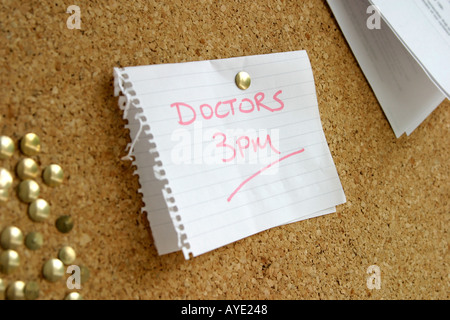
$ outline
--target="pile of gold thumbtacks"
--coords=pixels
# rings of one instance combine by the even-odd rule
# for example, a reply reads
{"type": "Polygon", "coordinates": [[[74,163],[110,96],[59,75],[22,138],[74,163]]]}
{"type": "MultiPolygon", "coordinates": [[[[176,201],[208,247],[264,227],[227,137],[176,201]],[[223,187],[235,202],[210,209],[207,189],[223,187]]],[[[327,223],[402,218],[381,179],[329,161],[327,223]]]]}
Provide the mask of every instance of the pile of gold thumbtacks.
{"type": "MultiPolygon", "coordinates": [[[[41,248],[44,242],[43,235],[39,232],[30,232],[25,236],[17,226],[0,226],[0,299],[15,300],[23,299],[32,300],[39,298],[40,290],[39,284],[35,281],[14,281],[8,284],[1,278],[1,274],[12,274],[22,263],[17,249],[24,244],[27,249],[35,251],[41,248]]],[[[41,149],[40,137],[33,133],[28,133],[19,140],[19,147],[21,152],[25,157],[18,162],[15,167],[16,174],[20,181],[17,187],[17,196],[21,202],[28,203],[28,216],[34,222],[41,222],[47,220],[50,215],[50,206],[47,201],[39,197],[40,187],[36,180],[40,172],[38,164],[32,157],[38,154],[41,149]]],[[[7,161],[16,150],[14,141],[9,136],[0,136],[0,209],[8,200],[11,196],[13,187],[13,174],[2,166],[2,161],[7,161]]],[[[65,267],[74,263],[76,258],[75,250],[69,246],[62,246],[58,252],[57,257],[47,260],[42,267],[42,275],[47,281],[55,282],[61,279],[65,273],[65,267]]],[[[64,174],[62,168],[57,164],[49,164],[42,172],[42,179],[48,187],[57,187],[63,182],[64,174]]],[[[71,215],[62,215],[57,219],[55,224],[58,231],[62,233],[69,233],[73,227],[73,221],[71,215]]],[[[70,292],[65,296],[65,300],[78,300],[83,299],[78,292],[70,292]]],[[[82,283],[87,280],[89,272],[87,268],[82,265],[81,276],[82,283]]]]}

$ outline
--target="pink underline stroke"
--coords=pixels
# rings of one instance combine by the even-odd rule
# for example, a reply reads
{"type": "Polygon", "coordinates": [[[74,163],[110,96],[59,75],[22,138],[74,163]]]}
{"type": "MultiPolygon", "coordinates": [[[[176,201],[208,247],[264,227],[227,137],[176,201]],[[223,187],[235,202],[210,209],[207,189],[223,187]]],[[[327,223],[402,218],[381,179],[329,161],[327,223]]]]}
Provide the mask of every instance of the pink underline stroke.
{"type": "Polygon", "coordinates": [[[305,151],[304,147],[302,149],[289,154],[277,160],[258,171],[248,178],[241,183],[233,192],[228,198],[227,200],[229,203],[234,196],[244,185],[264,171],[268,169],[272,166],[284,160],[297,154],[299,154],[305,151]]]}

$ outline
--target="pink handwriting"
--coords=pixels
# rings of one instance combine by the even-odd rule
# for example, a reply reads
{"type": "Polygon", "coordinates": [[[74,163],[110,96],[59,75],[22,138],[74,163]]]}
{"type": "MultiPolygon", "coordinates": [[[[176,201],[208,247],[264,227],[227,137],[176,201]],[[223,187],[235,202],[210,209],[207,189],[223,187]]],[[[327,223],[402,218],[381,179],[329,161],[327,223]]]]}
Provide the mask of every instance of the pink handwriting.
{"type": "MultiPolygon", "coordinates": [[[[280,154],[280,152],[273,145],[269,134],[267,134],[265,142],[261,146],[260,138],[252,139],[247,136],[242,136],[237,139],[236,142],[237,149],[242,158],[244,158],[244,150],[248,149],[252,145],[254,153],[258,151],[258,148],[263,149],[269,146],[275,153],[280,154]]],[[[229,162],[235,159],[237,153],[235,147],[231,145],[226,143],[227,138],[225,134],[219,132],[213,135],[214,140],[218,136],[222,137],[222,141],[221,141],[215,146],[224,148],[232,151],[232,157],[222,159],[223,162],[229,162]]]]}
{"type": "Polygon", "coordinates": [[[198,108],[198,110],[194,107],[183,102],[176,102],[171,104],[171,108],[176,108],[179,120],[178,123],[186,126],[192,124],[197,118],[197,116],[201,117],[206,120],[212,119],[214,117],[221,119],[230,116],[234,116],[238,110],[241,113],[251,113],[255,111],[267,110],[271,112],[281,111],[284,107],[283,101],[278,97],[282,92],[282,90],[278,90],[271,98],[280,105],[273,109],[264,103],[265,95],[263,92],[259,92],[254,95],[253,99],[244,98],[240,100],[238,106],[237,104],[238,100],[236,98],[224,101],[218,101],[214,107],[208,104],[201,104],[198,108]],[[184,114],[180,111],[184,109],[184,114]],[[189,112],[189,116],[185,114],[189,112]]]}
{"type": "Polygon", "coordinates": [[[296,151],[285,156],[273,162],[255,173],[248,178],[243,181],[231,194],[226,201],[230,202],[231,200],[238,191],[247,183],[260,174],[274,165],[288,158],[301,153],[304,152],[304,148],[300,150],[296,151]]]}

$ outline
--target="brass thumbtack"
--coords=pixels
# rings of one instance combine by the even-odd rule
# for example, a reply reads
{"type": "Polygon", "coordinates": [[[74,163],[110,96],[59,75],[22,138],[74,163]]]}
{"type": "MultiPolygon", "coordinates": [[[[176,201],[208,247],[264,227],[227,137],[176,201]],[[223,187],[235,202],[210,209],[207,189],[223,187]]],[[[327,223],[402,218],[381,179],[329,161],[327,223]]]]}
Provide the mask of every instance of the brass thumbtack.
{"type": "Polygon", "coordinates": [[[12,156],[14,152],[15,148],[14,142],[13,141],[10,137],[6,136],[0,136],[0,159],[6,159],[12,156]]]}
{"type": "Polygon", "coordinates": [[[62,261],[58,259],[50,259],[44,264],[43,271],[44,278],[51,282],[55,282],[62,278],[64,274],[64,265],[62,261]]]}
{"type": "Polygon", "coordinates": [[[20,144],[20,148],[23,153],[28,156],[33,156],[39,153],[41,148],[41,144],[40,139],[36,134],[32,133],[28,133],[21,139],[20,144]]]}
{"type": "Polygon", "coordinates": [[[67,233],[71,231],[74,225],[72,217],[68,215],[62,215],[64,216],[60,216],[56,221],[56,229],[62,233],[67,233]]]}
{"type": "Polygon", "coordinates": [[[235,82],[238,88],[242,90],[245,90],[249,88],[251,83],[251,79],[249,74],[246,72],[242,71],[238,73],[237,74],[235,78],[235,82]]]}
{"type": "Polygon", "coordinates": [[[9,197],[9,190],[7,189],[0,189],[0,202],[3,203],[7,202],[7,201],[9,197]]]}
{"type": "Polygon", "coordinates": [[[76,257],[76,253],[74,249],[72,247],[68,246],[64,246],[59,250],[58,257],[65,265],[70,265],[75,261],[76,257]]]}
{"type": "Polygon", "coordinates": [[[19,178],[23,180],[28,179],[34,179],[38,176],[39,172],[39,168],[35,160],[34,160],[30,158],[24,158],[18,163],[16,168],[16,172],[19,178]]]}
{"type": "Polygon", "coordinates": [[[40,193],[40,187],[34,180],[28,179],[21,181],[18,187],[18,196],[20,200],[26,203],[28,203],[32,202],[37,199],[40,193]]]}
{"type": "Polygon", "coordinates": [[[44,169],[43,176],[44,183],[51,187],[55,187],[61,184],[63,180],[64,174],[62,169],[59,165],[55,164],[51,164],[44,169]]]}
{"type": "Polygon", "coordinates": [[[28,249],[33,250],[37,250],[41,248],[43,244],[43,235],[39,232],[30,232],[25,238],[25,245],[28,249]]]}
{"type": "Polygon", "coordinates": [[[77,292],[72,292],[66,295],[65,300],[83,300],[82,295],[77,292]]]}
{"type": "Polygon", "coordinates": [[[4,300],[5,298],[5,292],[6,288],[5,286],[5,282],[4,280],[0,278],[0,300],[4,300]]]}
{"type": "Polygon", "coordinates": [[[0,255],[0,272],[2,272],[6,274],[10,274],[18,268],[20,264],[20,259],[18,254],[16,251],[9,249],[10,250],[3,251],[0,255]]]}
{"type": "Polygon", "coordinates": [[[8,189],[11,187],[13,182],[13,178],[11,174],[8,170],[4,168],[0,168],[0,189],[8,189]]]}
{"type": "Polygon", "coordinates": [[[22,231],[18,228],[14,226],[9,226],[4,229],[1,234],[0,239],[1,246],[5,249],[16,249],[21,245],[23,244],[24,240],[23,234],[22,231]]]}
{"type": "Polygon", "coordinates": [[[6,290],[6,299],[11,300],[21,300],[25,299],[25,283],[22,281],[15,281],[9,285],[6,290]]]}
{"type": "Polygon", "coordinates": [[[87,282],[90,277],[90,272],[89,268],[84,265],[80,265],[80,271],[81,275],[80,276],[80,280],[81,284],[83,284],[87,282]]]}
{"type": "Polygon", "coordinates": [[[28,212],[29,216],[33,221],[37,222],[41,222],[45,220],[49,217],[50,213],[50,206],[46,200],[40,198],[35,200],[29,205],[28,212]]]}
{"type": "Polygon", "coordinates": [[[31,282],[27,282],[24,288],[24,293],[25,299],[30,300],[34,300],[38,298],[39,297],[40,289],[39,285],[38,283],[34,281],[29,281],[31,282]]]}

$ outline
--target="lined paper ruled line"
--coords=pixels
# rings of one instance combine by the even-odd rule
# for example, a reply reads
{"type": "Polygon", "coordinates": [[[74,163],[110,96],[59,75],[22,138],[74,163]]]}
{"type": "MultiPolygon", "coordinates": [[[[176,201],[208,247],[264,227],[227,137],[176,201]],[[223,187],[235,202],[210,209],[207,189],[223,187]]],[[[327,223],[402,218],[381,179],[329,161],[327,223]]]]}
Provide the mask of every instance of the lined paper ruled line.
{"type": "MultiPolygon", "coordinates": [[[[320,194],[306,199],[297,201],[262,213],[248,217],[248,218],[233,222],[229,224],[223,225],[219,227],[212,229],[211,228],[207,231],[197,234],[193,235],[189,235],[189,239],[191,239],[203,236],[206,234],[212,233],[231,226],[233,225],[240,224],[245,221],[255,219],[253,218],[264,216],[262,215],[270,214],[270,213],[287,207],[296,205],[302,202],[308,201],[317,198],[338,192],[341,192],[341,188],[336,189],[329,192],[320,194]]],[[[186,224],[190,223],[183,220],[183,223],[186,224]]],[[[225,212],[223,212],[219,214],[223,214],[225,212]]]]}
{"type": "MultiPolygon", "coordinates": [[[[199,172],[193,172],[195,173],[188,174],[181,176],[173,178],[171,179],[174,180],[183,180],[189,177],[195,176],[199,174],[199,172]]],[[[207,173],[210,173],[216,171],[220,171],[224,169],[225,168],[220,166],[220,167],[211,168],[210,170],[202,170],[201,172],[203,175],[207,173]]],[[[319,141],[319,142],[306,145],[303,147],[307,148],[328,143],[325,141],[319,141]]],[[[309,158],[303,159],[300,161],[305,161],[314,159],[316,157],[313,157],[309,158]]],[[[287,150],[284,152],[288,153],[293,152],[298,149],[293,149],[295,150],[287,150]]],[[[153,181],[153,179],[152,179],[145,181],[141,181],[144,183],[151,181],[153,181]]],[[[319,157],[321,156],[320,154],[319,157]]]]}
{"type": "MultiPolygon", "coordinates": [[[[304,54],[303,56],[294,58],[271,61],[262,63],[252,64],[246,64],[246,68],[250,69],[250,68],[263,66],[266,65],[271,65],[279,63],[283,63],[290,62],[295,63],[294,61],[300,61],[308,57],[304,54]]],[[[228,71],[232,71],[236,69],[227,67],[222,69],[215,69],[212,71],[205,71],[201,72],[189,73],[186,75],[198,75],[213,74],[219,72],[228,71]]],[[[131,82],[136,83],[147,81],[169,78],[174,78],[179,76],[179,73],[174,75],[160,76],[152,78],[136,79],[131,82]]],[[[131,69],[136,67],[132,67],[130,68],[125,68],[125,74],[127,69],[131,69]]],[[[197,61],[195,61],[185,62],[188,63],[193,63],[197,61]]],[[[307,69],[306,70],[310,69],[310,67],[307,69]]]]}
{"type": "MultiPolygon", "coordinates": [[[[325,166],[306,172],[304,172],[295,176],[279,179],[272,182],[274,183],[286,181],[292,179],[297,179],[302,176],[313,173],[330,168],[331,168],[335,165],[333,164],[325,166]]],[[[194,204],[188,205],[184,207],[185,209],[200,206],[208,202],[212,201],[221,200],[226,197],[226,193],[222,193],[216,197],[208,200],[197,202],[194,204]]],[[[256,185],[251,187],[248,187],[240,192],[244,193],[254,191],[261,188],[265,188],[265,185],[256,185]]],[[[308,187],[328,181],[332,178],[328,178],[320,181],[318,181],[301,187],[304,188],[308,187]]],[[[159,212],[164,213],[162,212],[167,211],[167,207],[155,208],[153,213],[159,212]]],[[[210,186],[204,186],[199,189],[204,189],[210,187],[210,186]]],[[[297,163],[291,163],[288,165],[294,165],[297,163]]],[[[181,194],[177,191],[177,195],[181,194]]],[[[236,180],[235,178],[230,180],[236,180]]],[[[161,194],[158,195],[161,197],[161,194]]],[[[226,181],[224,182],[230,182],[226,181]]]]}
{"type": "MultiPolygon", "coordinates": [[[[153,124],[160,122],[176,121],[174,122],[178,124],[178,117],[176,113],[177,112],[173,112],[174,116],[169,116],[171,117],[155,120],[153,120],[152,123],[153,124]]],[[[283,98],[283,102],[289,101],[291,100],[300,99],[306,97],[306,96],[315,95],[315,92],[308,92],[310,93],[305,93],[301,95],[296,95],[292,97],[283,98]]],[[[289,110],[282,112],[285,113],[292,112],[301,110],[303,109],[297,109],[293,108],[293,110],[289,110]]],[[[171,105],[168,104],[164,105],[168,110],[170,110],[170,106],[171,105]]],[[[307,107],[312,107],[317,105],[315,104],[311,105],[307,107]]],[[[192,103],[192,101],[186,101],[186,103],[192,103]]],[[[139,125],[136,121],[135,125],[137,126],[139,125]]],[[[198,100],[201,101],[205,101],[203,100],[198,100]]],[[[152,113],[154,112],[153,110],[152,113]]],[[[207,121],[209,120],[204,120],[207,121]]]]}
{"type": "MultiPolygon", "coordinates": [[[[202,83],[201,84],[193,86],[184,86],[178,89],[169,88],[167,89],[156,91],[151,91],[143,92],[139,93],[139,96],[144,96],[148,95],[159,94],[169,92],[195,89],[200,88],[204,88],[206,84],[202,83]]],[[[258,77],[252,77],[253,82],[257,80],[258,79],[263,79],[268,77],[272,77],[285,76],[294,73],[303,71],[310,70],[310,68],[306,68],[306,69],[297,70],[293,70],[288,72],[284,72],[280,73],[267,75],[258,77]]],[[[229,85],[235,86],[234,81],[234,79],[230,79],[232,80],[222,82],[210,83],[208,83],[208,87],[227,86],[231,86],[229,85]]]]}
{"type": "MultiPolygon", "coordinates": [[[[244,219],[239,220],[222,227],[226,227],[234,224],[238,224],[246,220],[252,219],[259,216],[294,205],[314,199],[323,196],[342,190],[338,188],[331,191],[306,198],[287,204],[278,207],[274,209],[257,214],[253,214],[249,217],[244,219]]],[[[200,221],[214,216],[221,215],[225,214],[231,210],[228,209],[217,212],[190,220],[185,218],[183,220],[183,224],[187,225],[190,224],[194,224],[200,222],[200,221]]],[[[289,192],[293,192],[301,190],[318,184],[325,183],[334,180],[338,180],[339,183],[339,177],[332,177],[321,181],[313,183],[309,185],[296,188],[289,190],[289,192]]],[[[238,206],[234,207],[233,206],[232,210],[236,210],[243,207],[248,206],[252,204],[261,202],[261,199],[238,206]]],[[[265,200],[279,196],[285,193],[285,191],[266,197],[265,200]]],[[[163,226],[171,222],[156,225],[154,227],[163,226]]],[[[201,235],[202,234],[200,234],[193,236],[194,237],[201,235]]],[[[218,228],[214,230],[218,230],[222,228],[218,228]]],[[[207,232],[201,233],[205,234],[209,232],[207,232]]]]}
{"type": "MultiPolygon", "coordinates": [[[[295,138],[297,138],[310,134],[318,133],[322,132],[322,128],[310,131],[303,133],[297,133],[293,135],[285,137],[280,138],[279,140],[280,142],[295,138]]],[[[189,144],[190,148],[193,148],[195,151],[195,147],[199,146],[203,146],[210,143],[215,143],[213,139],[209,141],[204,141],[197,143],[193,143],[189,144]]],[[[163,152],[173,150],[173,147],[168,147],[170,148],[166,148],[162,149],[158,148],[158,151],[163,152]]],[[[265,128],[265,130],[271,130],[276,129],[278,128],[265,128]]],[[[199,158],[192,158],[194,159],[190,159],[194,164],[194,160],[199,158]]],[[[138,152],[141,153],[147,153],[147,151],[141,151],[143,152],[138,152]]],[[[135,154],[139,154],[137,153],[135,152],[135,154]]]]}
{"type": "MultiPolygon", "coordinates": [[[[313,121],[318,119],[318,115],[310,118],[299,121],[295,121],[283,124],[283,128],[285,128],[291,126],[295,126],[296,124],[300,124],[306,122],[313,121]]],[[[215,125],[212,125],[208,126],[202,126],[202,130],[216,129],[219,126],[215,125]]],[[[163,134],[157,135],[158,139],[162,139],[165,137],[172,136],[173,133],[167,133],[163,134]]],[[[264,127],[264,129],[269,130],[279,129],[281,127],[279,126],[275,126],[273,127],[264,127]]],[[[234,124],[247,123],[253,121],[253,119],[250,121],[244,121],[246,120],[232,122],[234,124]]],[[[265,116],[263,117],[259,117],[258,119],[254,118],[254,121],[268,118],[272,118],[269,116],[265,116]]],[[[135,152],[135,154],[144,153],[148,153],[145,151],[137,151],[139,152],[135,152]]],[[[304,109],[308,109],[313,107],[308,107],[304,109]]],[[[171,141],[172,143],[176,143],[176,141],[171,141]]],[[[168,148],[165,150],[169,150],[173,148],[168,148]]],[[[257,129],[262,129],[260,128],[254,128],[257,129]]],[[[212,139],[211,141],[207,141],[209,142],[213,141],[212,139]]],[[[238,128],[237,126],[234,128],[238,128]]]]}
{"type": "MultiPolygon", "coordinates": [[[[192,192],[199,191],[197,190],[207,189],[214,185],[215,184],[210,184],[206,185],[203,185],[196,188],[191,189],[183,191],[177,191],[176,194],[179,195],[192,192]]],[[[305,172],[297,175],[299,176],[304,175],[313,172],[317,172],[315,171],[326,169],[331,167],[334,166],[334,163],[330,164],[332,165],[323,166],[311,171],[305,172]]],[[[299,162],[293,162],[291,163],[284,163],[279,167],[281,168],[285,168],[289,166],[299,165],[299,162]]],[[[315,158],[319,159],[328,156],[328,154],[323,154],[325,155],[313,157],[306,159],[300,160],[300,162],[304,162],[315,158]]],[[[230,183],[234,181],[236,181],[237,182],[239,177],[234,177],[223,181],[223,183],[230,183]]],[[[218,199],[224,198],[225,194],[222,194],[215,199],[218,199]]],[[[160,193],[152,195],[156,198],[161,196],[161,193],[160,193]]],[[[165,206],[162,208],[154,209],[160,211],[166,210],[165,206]]],[[[257,187],[252,187],[254,188],[246,189],[247,190],[252,190],[257,187]]],[[[276,181],[283,181],[283,179],[279,179],[276,181]]],[[[259,186],[262,187],[264,186],[259,186]]]]}
{"type": "MultiPolygon", "coordinates": [[[[283,124],[283,128],[289,127],[290,126],[294,126],[305,122],[317,120],[319,116],[314,116],[314,117],[300,121],[294,121],[289,123],[283,124]]],[[[213,125],[209,126],[202,126],[202,130],[214,129],[218,127],[217,125],[213,125]]],[[[163,137],[172,136],[173,133],[167,133],[163,134],[157,135],[158,139],[163,139],[163,137]]],[[[269,116],[265,116],[261,117],[252,119],[253,120],[259,120],[267,118],[272,118],[269,116]]],[[[234,124],[239,123],[244,122],[242,123],[247,123],[250,121],[246,120],[241,120],[243,121],[236,121],[232,123],[234,124]]],[[[148,153],[148,151],[137,151],[133,153],[136,155],[144,153],[148,153]]],[[[266,128],[263,129],[271,130],[281,128],[278,126],[274,127],[270,127],[266,128]]],[[[315,106],[310,106],[312,107],[306,107],[305,109],[311,108],[315,106]]],[[[169,150],[173,148],[168,148],[164,150],[169,150]]],[[[168,166],[172,165],[173,164],[168,164],[168,166]]],[[[157,144],[158,146],[158,142],[156,142],[157,144]]],[[[212,142],[212,139],[211,141],[208,142],[212,142]]],[[[173,142],[175,141],[170,141],[173,142]]],[[[191,159],[194,160],[196,159],[191,159]]]]}
{"type": "MultiPolygon", "coordinates": [[[[203,154],[201,154],[190,159],[193,164],[201,162],[202,163],[207,163],[212,160],[208,157],[206,161],[204,160],[205,158],[203,154]]],[[[279,141],[279,145],[274,147],[280,147],[278,146],[282,144],[280,143],[288,140],[290,140],[293,138],[297,138],[303,135],[300,134],[296,136],[280,138],[279,141]]],[[[217,158],[219,154],[218,152],[217,155],[215,153],[213,158],[215,163],[218,159],[219,163],[224,164],[222,160],[217,158]]],[[[170,163],[164,166],[168,168],[179,166],[179,164],[175,163],[170,163]]],[[[231,162],[237,164],[242,164],[238,161],[245,161],[245,159],[243,158],[237,158],[233,159],[237,161],[236,162],[231,162]]],[[[217,148],[221,148],[222,147],[217,147],[217,143],[214,141],[209,141],[208,144],[212,144],[211,145],[215,143],[215,147],[217,148]]],[[[222,152],[221,156],[223,157],[227,154],[222,152]]],[[[317,130],[316,129],[315,133],[319,133],[321,131],[317,130]]],[[[243,162],[241,163],[246,164],[247,163],[243,162]]],[[[260,150],[264,150],[265,149],[260,149],[260,150]]]]}
{"type": "MultiPolygon", "coordinates": [[[[184,101],[185,103],[189,103],[202,102],[206,100],[212,99],[219,100],[230,99],[231,94],[226,94],[228,95],[220,96],[208,97],[204,97],[197,99],[193,99],[184,101]]],[[[148,109],[156,110],[158,108],[167,108],[171,103],[166,103],[164,104],[150,105],[146,106],[141,104],[140,106],[143,110],[148,109]]],[[[249,89],[244,92],[237,94],[233,94],[233,97],[237,98],[240,97],[245,97],[250,95],[254,95],[260,91],[258,90],[253,90],[253,91],[249,89]]],[[[303,84],[314,83],[311,79],[306,81],[302,81],[293,83],[288,85],[284,85],[283,88],[286,88],[294,86],[298,86],[303,84]]],[[[259,90],[279,90],[280,86],[266,88],[262,88],[259,90]]],[[[139,92],[136,96],[140,96],[139,92]]],[[[314,92],[310,94],[316,94],[314,92]]]]}
{"type": "MultiPolygon", "coordinates": [[[[293,113],[301,111],[310,108],[316,107],[316,104],[310,104],[312,105],[303,106],[300,108],[291,108],[291,110],[283,110],[283,114],[289,113],[293,113]]],[[[281,116],[281,112],[277,112],[279,113],[266,114],[258,117],[252,117],[251,121],[268,117],[274,117],[281,116]]],[[[176,122],[178,121],[178,117],[176,115],[175,117],[171,117],[152,121],[152,124],[160,122],[165,122],[172,121],[176,122]]],[[[139,126],[139,122],[137,121],[133,121],[125,125],[128,129],[132,129],[140,127],[139,126]]],[[[307,96],[313,95],[315,93],[309,93],[301,96],[296,96],[289,98],[284,98],[283,101],[289,100],[293,100],[303,98],[307,96]]],[[[233,122],[233,123],[238,122],[245,122],[250,120],[241,119],[243,120],[238,120],[233,122]]],[[[202,124],[204,122],[209,122],[209,120],[201,120],[202,124]]],[[[187,127],[186,130],[189,130],[190,127],[187,127]]]]}
{"type": "MultiPolygon", "coordinates": [[[[283,124],[283,130],[287,127],[294,126],[299,123],[316,120],[316,116],[315,118],[306,119],[301,122],[297,121],[291,123],[283,124]]],[[[198,143],[191,143],[190,146],[193,147],[208,144],[214,142],[214,140],[210,140],[208,141],[202,141],[198,143]]],[[[147,154],[149,150],[143,150],[141,151],[135,151],[134,153],[135,155],[142,154],[147,154]]],[[[265,127],[264,130],[271,131],[269,130],[280,129],[280,127],[279,126],[276,126],[272,127],[265,127]]],[[[172,150],[173,146],[172,147],[164,148],[157,148],[160,152],[172,150]]],[[[317,131],[313,131],[295,135],[298,137],[307,134],[312,133],[317,131]]],[[[202,125],[202,130],[213,129],[216,127],[203,127],[202,125]]],[[[310,107],[303,108],[306,109],[312,108],[315,106],[310,107]]],[[[175,143],[178,141],[172,141],[171,139],[171,142],[175,143]]],[[[322,131],[321,127],[317,132],[318,131],[322,131]]],[[[284,139],[288,137],[285,137],[281,139],[284,139]]]]}
{"type": "MultiPolygon", "coordinates": [[[[299,163],[314,159],[320,159],[328,156],[328,153],[324,153],[320,155],[312,156],[309,158],[303,159],[297,162],[287,163],[280,164],[280,168],[284,168],[295,165],[299,165],[299,163]]],[[[207,184],[209,185],[204,185],[193,188],[186,190],[180,191],[176,191],[177,195],[180,195],[188,193],[196,192],[196,191],[209,188],[212,184],[207,184]]],[[[335,165],[332,163],[331,165],[322,167],[311,171],[302,173],[302,174],[306,174],[310,172],[314,172],[318,170],[326,169],[335,165]]],[[[221,181],[224,183],[228,183],[233,181],[237,181],[238,177],[234,177],[221,181]]],[[[161,192],[151,195],[147,198],[149,199],[161,197],[161,192]]],[[[140,180],[140,184],[144,184],[149,182],[158,181],[156,177],[155,179],[148,180],[144,182],[140,180]]],[[[193,173],[179,178],[179,179],[183,179],[187,178],[191,176],[196,176],[197,173],[193,173]]],[[[214,169],[215,170],[203,171],[203,173],[207,173],[218,169],[214,169]]],[[[159,208],[155,210],[164,210],[167,208],[159,208]]],[[[220,196],[215,199],[223,198],[223,194],[220,196]]],[[[284,180],[281,179],[277,181],[284,180]]],[[[252,189],[254,188],[249,188],[252,189]]]]}
{"type": "MultiPolygon", "coordinates": [[[[289,192],[293,192],[311,187],[317,185],[331,181],[335,179],[340,179],[335,177],[328,178],[305,185],[300,186],[296,188],[290,189],[289,192]]],[[[215,215],[220,215],[226,213],[231,209],[226,209],[215,213],[199,217],[191,220],[187,219],[183,219],[184,223],[188,224],[197,222],[201,220],[206,219],[215,215]]],[[[231,210],[237,210],[246,206],[260,202],[262,200],[257,200],[236,206],[233,206],[231,210]]],[[[279,193],[275,193],[270,196],[265,197],[264,200],[265,200],[285,194],[285,191],[279,193]]],[[[203,203],[197,203],[199,204],[194,204],[186,207],[186,209],[200,206],[203,203]]],[[[170,221],[162,223],[154,225],[157,227],[166,225],[171,223],[170,221]]],[[[213,200],[223,199],[227,195],[222,195],[213,200]]],[[[248,190],[250,191],[259,188],[264,186],[256,186],[248,190]]],[[[162,208],[153,212],[166,210],[167,212],[167,208],[162,208]]],[[[284,181],[290,178],[278,179],[279,182],[284,181]]],[[[329,166],[317,169],[316,171],[331,167],[329,166]]],[[[305,199],[298,202],[310,200],[310,197],[305,199]]],[[[284,208],[281,207],[277,209],[284,208]]],[[[303,175],[308,173],[304,173],[303,175]]]]}
{"type": "Polygon", "coordinates": [[[303,149],[293,152],[271,163],[265,167],[255,173],[243,181],[230,195],[227,199],[229,203],[236,194],[244,185],[248,183],[253,179],[255,178],[263,172],[271,167],[276,164],[295,155],[302,153],[306,150],[303,147],[303,149]]]}

